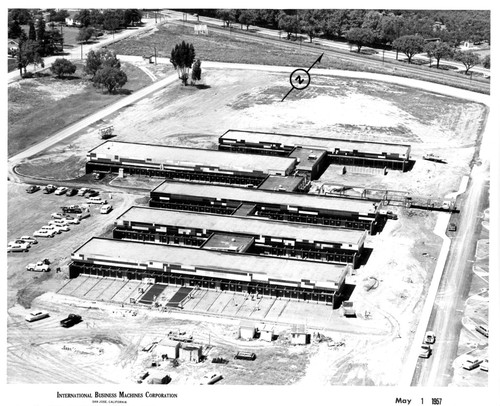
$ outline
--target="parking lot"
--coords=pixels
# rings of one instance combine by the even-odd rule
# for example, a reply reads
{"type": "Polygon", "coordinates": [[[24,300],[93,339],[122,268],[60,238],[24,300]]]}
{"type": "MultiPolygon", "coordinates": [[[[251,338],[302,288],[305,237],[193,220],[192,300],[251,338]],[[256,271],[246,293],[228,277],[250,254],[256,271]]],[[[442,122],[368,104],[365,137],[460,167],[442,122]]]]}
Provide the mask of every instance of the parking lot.
{"type": "MultiPolygon", "coordinates": [[[[63,231],[52,238],[38,238],[38,243],[31,246],[28,252],[13,252],[7,254],[9,287],[8,294],[8,307],[13,306],[19,294],[19,302],[29,307],[31,300],[43,292],[56,289],[67,277],[66,267],[69,262],[69,257],[72,251],[96,234],[106,233],[112,226],[114,219],[134,202],[140,195],[128,194],[104,193],[102,197],[108,200],[113,205],[113,210],[108,214],[100,214],[100,204],[90,205],[91,216],[82,220],[79,224],[69,224],[70,231],[63,231]],[[51,271],[47,273],[27,272],[26,265],[40,261],[45,258],[49,259],[51,271]],[[56,268],[61,268],[62,273],[56,273],[56,268]]],[[[46,225],[52,220],[51,213],[61,212],[61,206],[86,204],[86,197],[49,194],[44,194],[39,190],[31,194],[25,191],[28,185],[9,183],[8,188],[8,218],[7,241],[12,241],[22,236],[32,236],[35,231],[46,225]]]]}

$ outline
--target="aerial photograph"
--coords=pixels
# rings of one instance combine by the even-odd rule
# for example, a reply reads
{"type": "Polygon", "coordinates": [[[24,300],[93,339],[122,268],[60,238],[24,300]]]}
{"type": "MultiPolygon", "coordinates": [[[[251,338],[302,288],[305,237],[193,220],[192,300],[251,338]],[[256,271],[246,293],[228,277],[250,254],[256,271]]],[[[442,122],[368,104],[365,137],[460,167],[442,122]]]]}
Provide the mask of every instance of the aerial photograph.
{"type": "Polygon", "coordinates": [[[320,386],[333,405],[345,388],[353,392],[351,405],[366,387],[393,388],[382,404],[449,405],[465,404],[494,387],[497,362],[489,373],[490,299],[490,193],[498,181],[490,165],[498,156],[498,117],[492,109],[490,62],[492,11],[469,4],[467,9],[389,9],[69,8],[7,8],[8,38],[6,182],[5,379],[9,391],[18,393],[10,405],[119,403],[130,404],[184,403],[227,393],[232,400],[280,387],[288,403],[313,400],[305,386],[320,386]]]}

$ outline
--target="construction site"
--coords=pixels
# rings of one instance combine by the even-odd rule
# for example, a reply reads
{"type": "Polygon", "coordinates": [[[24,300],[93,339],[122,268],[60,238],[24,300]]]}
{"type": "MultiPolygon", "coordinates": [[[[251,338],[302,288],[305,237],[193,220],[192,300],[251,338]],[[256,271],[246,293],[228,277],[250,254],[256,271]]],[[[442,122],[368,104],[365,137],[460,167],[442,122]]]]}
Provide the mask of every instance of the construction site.
{"type": "MultiPolygon", "coordinates": [[[[454,95],[375,80],[318,74],[308,91],[282,104],[283,72],[207,68],[204,77],[211,87],[200,92],[184,91],[177,84],[169,85],[116,112],[29,158],[16,162],[14,173],[32,182],[95,188],[113,211],[103,214],[99,205],[81,196],[27,195],[20,183],[9,183],[8,240],[30,233],[61,206],[61,199],[91,214],[64,234],[41,240],[27,252],[8,254],[8,331],[7,376],[12,383],[33,383],[94,383],[258,385],[263,384],[398,385],[409,369],[422,368],[422,359],[413,356],[414,343],[422,339],[421,315],[434,280],[447,261],[443,241],[455,238],[449,224],[454,223],[462,234],[463,191],[478,160],[489,107],[466,92],[454,95]],[[52,272],[24,272],[26,263],[50,257],[52,272]],[[37,310],[51,314],[40,321],[26,322],[27,313],[37,310]],[[60,321],[71,313],[81,317],[68,329],[60,321]],[[98,129],[113,127],[113,138],[104,140],[98,129]],[[73,171],[58,172],[57,167],[71,160],[73,171]],[[425,158],[430,153],[445,159],[447,163],[425,158]],[[291,119],[300,111],[300,123],[291,119]]],[[[487,372],[477,369],[475,384],[487,383],[487,372]]],[[[488,324],[484,307],[480,324],[488,324]]],[[[155,73],[166,75],[159,63],[155,73]]],[[[469,231],[479,235],[474,223],[469,231]]],[[[485,305],[479,299],[468,304],[485,305]]]]}

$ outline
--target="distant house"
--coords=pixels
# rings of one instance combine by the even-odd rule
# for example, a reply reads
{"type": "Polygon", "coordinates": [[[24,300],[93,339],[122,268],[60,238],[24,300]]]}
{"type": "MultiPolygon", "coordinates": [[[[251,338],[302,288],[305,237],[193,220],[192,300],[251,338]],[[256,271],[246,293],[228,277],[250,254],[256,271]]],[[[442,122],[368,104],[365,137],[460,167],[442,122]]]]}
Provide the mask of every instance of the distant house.
{"type": "Polygon", "coordinates": [[[10,55],[16,53],[19,47],[19,43],[17,41],[10,39],[8,41],[8,54],[10,55]]]}
{"type": "Polygon", "coordinates": [[[444,31],[442,30],[447,30],[447,28],[445,24],[439,21],[436,21],[432,26],[433,31],[435,32],[444,31]]]}
{"type": "Polygon", "coordinates": [[[301,324],[302,325],[294,325],[292,326],[291,337],[291,343],[295,345],[305,345],[310,343],[310,334],[307,333],[305,325],[301,324]]]}
{"type": "Polygon", "coordinates": [[[65,18],[65,24],[68,26],[78,26],[80,25],[80,21],[78,19],[74,18],[78,15],[79,11],[70,11],[69,14],[69,16],[65,18]]]}

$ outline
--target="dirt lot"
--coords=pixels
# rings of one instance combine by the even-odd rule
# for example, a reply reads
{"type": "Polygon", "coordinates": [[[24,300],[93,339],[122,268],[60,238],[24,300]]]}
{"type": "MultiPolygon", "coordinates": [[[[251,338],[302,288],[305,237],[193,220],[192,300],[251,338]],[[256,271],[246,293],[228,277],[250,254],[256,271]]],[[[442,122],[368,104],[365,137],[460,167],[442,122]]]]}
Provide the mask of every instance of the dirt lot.
{"type": "MultiPolygon", "coordinates": [[[[234,319],[214,318],[185,313],[172,317],[153,311],[140,310],[136,317],[118,304],[109,305],[46,292],[56,292],[66,281],[64,268],[72,251],[89,238],[109,231],[113,219],[136,201],[144,202],[144,194],[112,193],[115,211],[106,216],[95,213],[63,236],[41,242],[28,253],[8,254],[8,310],[8,374],[10,382],[40,382],[55,383],[132,382],[140,371],[151,364],[151,354],[140,351],[143,346],[164,335],[168,328],[182,328],[192,332],[199,342],[213,347],[207,355],[230,357],[240,346],[258,353],[258,360],[252,364],[236,362],[215,368],[209,363],[160,366],[178,382],[194,383],[205,373],[214,369],[221,371],[227,384],[318,382],[341,385],[393,385],[397,383],[416,325],[441,242],[432,232],[437,217],[430,212],[395,209],[400,219],[389,221],[381,234],[368,238],[367,246],[374,249],[367,263],[347,280],[357,285],[352,297],[361,316],[381,315],[390,328],[386,336],[334,332],[335,326],[324,334],[345,345],[334,349],[323,343],[302,347],[291,347],[286,338],[273,344],[235,341],[236,328],[234,319]],[[49,258],[64,271],[59,274],[34,275],[25,272],[23,266],[44,256],[49,258]],[[28,325],[22,320],[29,304],[51,312],[52,318],[28,325]],[[76,308],[84,317],[84,322],[68,330],[57,328],[58,320],[76,308]],[[363,286],[371,277],[379,281],[378,288],[366,291],[363,286]],[[279,364],[288,365],[285,374],[279,364]],[[26,370],[36,374],[27,378],[26,370]]],[[[117,113],[107,121],[115,127],[116,140],[211,148],[216,148],[217,138],[229,128],[409,143],[417,161],[413,170],[404,174],[392,171],[386,176],[363,177],[364,183],[374,187],[410,190],[421,195],[446,194],[457,188],[463,174],[467,173],[485,112],[481,105],[404,87],[360,80],[314,77],[312,86],[300,93],[294,92],[284,104],[280,100],[289,89],[288,76],[262,72],[236,71],[204,70],[206,89],[172,85],[117,113]],[[448,159],[448,165],[425,162],[419,159],[426,152],[437,153],[448,159]]],[[[89,128],[19,167],[18,172],[53,179],[67,179],[82,175],[86,152],[102,142],[94,128],[89,128]]],[[[60,200],[77,203],[80,198],[25,193],[22,185],[9,184],[8,239],[31,233],[49,220],[50,213],[58,210],[60,200]]],[[[351,185],[354,180],[326,173],[326,179],[351,185]]]]}

